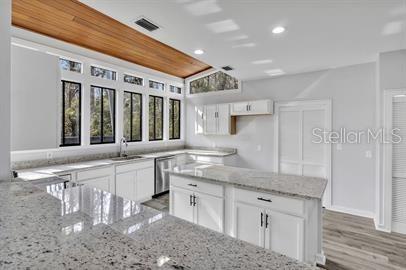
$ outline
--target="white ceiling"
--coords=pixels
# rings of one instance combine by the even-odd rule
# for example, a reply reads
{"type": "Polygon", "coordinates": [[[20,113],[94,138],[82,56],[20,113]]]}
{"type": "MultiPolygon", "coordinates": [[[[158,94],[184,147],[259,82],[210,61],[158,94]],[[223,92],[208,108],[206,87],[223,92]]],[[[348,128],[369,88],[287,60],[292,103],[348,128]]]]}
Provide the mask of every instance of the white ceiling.
{"type": "Polygon", "coordinates": [[[201,0],[80,0],[84,3],[136,29],[141,30],[132,22],[140,16],[145,16],[163,28],[154,32],[141,31],[158,40],[216,67],[230,65],[236,69],[229,73],[243,80],[267,77],[266,70],[281,69],[288,74],[310,71],[375,61],[379,52],[401,49],[406,47],[406,0],[201,0]],[[273,26],[283,25],[287,31],[278,37],[271,33],[273,26]],[[192,53],[197,48],[203,49],[206,54],[197,56],[192,53]]]}

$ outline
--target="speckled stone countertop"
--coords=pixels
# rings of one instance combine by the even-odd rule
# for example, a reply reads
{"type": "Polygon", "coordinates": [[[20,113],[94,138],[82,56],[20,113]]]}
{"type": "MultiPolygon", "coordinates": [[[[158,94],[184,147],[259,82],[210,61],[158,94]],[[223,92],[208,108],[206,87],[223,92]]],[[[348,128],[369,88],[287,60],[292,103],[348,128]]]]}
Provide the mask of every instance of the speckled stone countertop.
{"type": "Polygon", "coordinates": [[[0,182],[0,269],[7,269],[251,269],[317,269],[281,255],[229,237],[136,203],[93,188],[80,186],[64,189],[61,180],[55,178],[29,182],[0,182]]]}
{"type": "Polygon", "coordinates": [[[284,195],[300,197],[310,199],[314,198],[321,199],[323,195],[327,182],[327,180],[322,178],[298,176],[294,175],[286,175],[243,168],[242,168],[212,164],[194,163],[176,167],[172,170],[168,171],[173,175],[188,176],[204,180],[217,182],[234,185],[239,187],[274,193],[284,195]]]}

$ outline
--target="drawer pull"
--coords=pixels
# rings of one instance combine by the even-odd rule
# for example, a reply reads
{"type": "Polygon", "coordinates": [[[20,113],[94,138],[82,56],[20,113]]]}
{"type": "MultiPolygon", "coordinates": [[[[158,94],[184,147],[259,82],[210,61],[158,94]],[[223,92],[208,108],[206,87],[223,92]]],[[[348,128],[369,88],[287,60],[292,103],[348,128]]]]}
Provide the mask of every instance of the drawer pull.
{"type": "Polygon", "coordinates": [[[258,197],[257,199],[262,201],[271,202],[273,201],[270,199],[265,199],[261,197],[258,197]]]}
{"type": "Polygon", "coordinates": [[[193,187],[197,187],[197,185],[195,184],[188,184],[188,185],[193,187]]]}

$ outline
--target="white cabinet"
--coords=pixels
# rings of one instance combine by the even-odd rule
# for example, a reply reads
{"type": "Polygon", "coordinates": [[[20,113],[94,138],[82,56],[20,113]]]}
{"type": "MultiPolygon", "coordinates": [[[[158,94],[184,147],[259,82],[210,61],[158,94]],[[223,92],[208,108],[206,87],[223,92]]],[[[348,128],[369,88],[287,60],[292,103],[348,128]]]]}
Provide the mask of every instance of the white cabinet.
{"type": "Polygon", "coordinates": [[[231,114],[232,116],[245,115],[253,115],[268,114],[272,114],[273,112],[273,101],[271,100],[257,100],[255,101],[250,101],[234,103],[231,104],[231,114]]]}
{"type": "Polygon", "coordinates": [[[151,197],[154,193],[154,163],[151,159],[151,161],[144,161],[140,162],[121,165],[116,165],[116,194],[119,196],[129,200],[140,201],[152,198],[151,197]]]}
{"type": "Polygon", "coordinates": [[[233,125],[233,120],[230,115],[230,108],[229,104],[216,104],[214,105],[206,105],[204,108],[204,134],[209,135],[229,135],[235,133],[235,129],[233,125]]]}
{"type": "Polygon", "coordinates": [[[112,166],[103,168],[93,169],[77,172],[75,181],[80,183],[109,192],[115,194],[115,182],[114,167],[112,166]]]}
{"type": "Polygon", "coordinates": [[[195,134],[204,134],[204,106],[196,106],[195,109],[195,134]]]}
{"type": "Polygon", "coordinates": [[[221,186],[207,183],[203,183],[185,178],[182,178],[171,176],[170,199],[170,214],[180,218],[197,224],[210,229],[220,232],[224,232],[224,206],[223,187],[221,186]]]}
{"type": "Polygon", "coordinates": [[[248,204],[239,202],[235,202],[235,212],[234,216],[235,218],[234,222],[235,226],[235,237],[238,239],[243,240],[252,244],[264,247],[264,237],[263,224],[261,227],[261,222],[264,223],[264,215],[262,211],[262,208],[248,204]]]}

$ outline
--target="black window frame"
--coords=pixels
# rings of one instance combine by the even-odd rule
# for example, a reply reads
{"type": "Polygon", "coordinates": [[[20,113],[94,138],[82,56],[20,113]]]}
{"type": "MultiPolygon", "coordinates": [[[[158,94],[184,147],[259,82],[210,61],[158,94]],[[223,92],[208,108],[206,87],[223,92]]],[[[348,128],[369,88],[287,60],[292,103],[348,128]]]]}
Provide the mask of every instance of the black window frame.
{"type": "Polygon", "coordinates": [[[181,100],[177,99],[169,98],[169,106],[173,107],[168,111],[172,111],[172,115],[169,115],[169,121],[173,120],[172,121],[172,134],[169,134],[169,140],[177,140],[181,138],[181,100]],[[179,137],[175,137],[174,134],[175,112],[174,114],[174,101],[177,102],[179,102],[179,118],[178,125],[179,133],[179,137]],[[171,101],[173,101],[172,104],[171,106],[171,101]]]}
{"type": "MultiPolygon", "coordinates": [[[[93,142],[92,144],[91,137],[90,135],[90,145],[110,144],[115,144],[116,142],[116,112],[117,108],[116,103],[116,89],[101,86],[91,85],[90,88],[90,92],[93,87],[96,88],[100,88],[102,91],[101,98],[102,96],[101,105],[101,112],[100,121],[101,135],[100,133],[101,142],[93,142]],[[108,90],[112,90],[114,93],[114,105],[113,124],[113,141],[111,142],[105,142],[103,141],[104,137],[103,130],[104,130],[103,117],[103,109],[104,111],[103,104],[103,91],[104,89],[108,90]]],[[[90,116],[90,121],[91,119],[91,114],[90,116]]],[[[90,110],[91,112],[91,107],[90,110]]]]}
{"type": "MultiPolygon", "coordinates": [[[[131,94],[130,103],[130,112],[131,110],[130,117],[130,140],[126,140],[129,142],[139,142],[143,141],[143,98],[142,100],[143,96],[141,93],[139,93],[128,91],[124,91],[124,94],[127,93],[131,94]],[[133,124],[133,99],[133,95],[139,95],[141,99],[140,108],[140,117],[141,115],[140,124],[140,134],[141,136],[139,140],[132,140],[133,134],[133,128],[132,130],[133,124]]],[[[124,130],[124,125],[123,128],[124,130]]]]}
{"type": "Polygon", "coordinates": [[[79,146],[81,145],[82,139],[81,141],[82,115],[82,84],[78,82],[71,81],[65,80],[61,80],[62,84],[62,134],[62,142],[59,147],[79,146]],[[65,83],[69,83],[78,84],[79,86],[79,131],[78,135],[79,139],[79,143],[71,144],[69,144],[65,143],[65,83]]]}
{"type": "Polygon", "coordinates": [[[169,85],[169,92],[176,94],[182,94],[182,87],[177,86],[173,85],[169,85]],[[178,89],[180,89],[180,93],[175,91],[172,91],[173,88],[178,89]]]}
{"type": "Polygon", "coordinates": [[[123,82],[126,83],[139,86],[144,86],[144,82],[145,82],[144,78],[137,76],[125,73],[123,75],[123,82]],[[128,76],[136,78],[141,79],[141,84],[133,83],[125,81],[125,77],[128,76]]]}
{"type": "MultiPolygon", "coordinates": [[[[154,126],[153,131],[154,129],[154,134],[153,139],[150,138],[149,129],[149,122],[148,125],[148,140],[151,141],[162,141],[164,138],[164,98],[161,96],[149,95],[149,98],[154,98],[154,126]],[[157,105],[156,99],[161,99],[162,101],[162,106],[161,119],[162,137],[163,138],[157,139],[156,136],[156,114],[155,116],[156,110],[156,103],[157,105]]],[[[148,117],[148,121],[151,121],[150,117],[148,117]]],[[[148,99],[148,106],[150,104],[148,99]]],[[[149,114],[149,109],[148,111],[148,116],[149,114]]]]}
{"type": "Polygon", "coordinates": [[[165,92],[166,88],[165,83],[158,81],[149,79],[148,83],[148,87],[151,89],[153,89],[159,91],[165,92]],[[163,88],[162,89],[151,87],[151,83],[155,83],[163,86],[163,88]]]}

